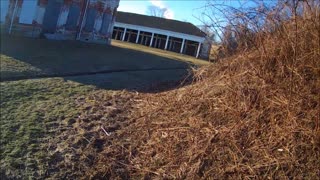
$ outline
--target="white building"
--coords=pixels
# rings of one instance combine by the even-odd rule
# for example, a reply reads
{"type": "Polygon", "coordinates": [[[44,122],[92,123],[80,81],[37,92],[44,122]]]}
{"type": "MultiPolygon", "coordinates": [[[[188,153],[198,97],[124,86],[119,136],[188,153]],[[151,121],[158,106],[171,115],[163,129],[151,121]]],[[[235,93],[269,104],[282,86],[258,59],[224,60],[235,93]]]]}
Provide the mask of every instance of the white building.
{"type": "Polygon", "coordinates": [[[117,12],[112,38],[118,40],[134,43],[161,49],[175,52],[192,56],[199,57],[207,58],[209,53],[207,48],[203,48],[203,45],[206,44],[206,34],[197,27],[190,23],[174,20],[167,19],[156,17],[124,12],[117,12]]]}

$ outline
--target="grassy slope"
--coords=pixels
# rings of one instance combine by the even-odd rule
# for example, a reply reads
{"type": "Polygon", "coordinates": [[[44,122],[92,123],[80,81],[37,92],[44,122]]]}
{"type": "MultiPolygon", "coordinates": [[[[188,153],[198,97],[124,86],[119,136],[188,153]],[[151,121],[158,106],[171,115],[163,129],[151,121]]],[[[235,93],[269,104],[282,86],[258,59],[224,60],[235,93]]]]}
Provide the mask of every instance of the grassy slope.
{"type": "MultiPolygon", "coordinates": [[[[106,91],[92,91],[93,87],[71,82],[64,82],[61,78],[9,82],[1,83],[1,175],[20,177],[51,177],[55,179],[74,178],[81,176],[110,179],[127,179],[131,177],[139,179],[161,178],[166,179],[207,179],[211,178],[228,179],[318,179],[320,166],[320,147],[319,108],[320,104],[319,67],[319,36],[314,36],[306,28],[299,32],[305,49],[301,48],[294,59],[292,52],[297,52],[292,47],[293,39],[283,39],[283,33],[273,34],[266,38],[269,56],[255,54],[242,54],[213,67],[203,68],[198,71],[197,82],[187,87],[163,93],[147,95],[138,100],[127,92],[122,93],[106,91]],[[133,103],[135,107],[133,114],[124,114],[121,108],[130,109],[133,103]],[[100,126],[104,126],[109,135],[101,130],[100,126]],[[291,58],[296,60],[292,69],[291,58]],[[118,125],[117,121],[126,123],[118,125]],[[279,52],[279,48],[285,51],[279,52]]],[[[44,73],[73,69],[58,58],[69,57],[64,54],[57,54],[54,47],[51,53],[45,54],[59,59],[58,66],[47,66],[54,69],[46,71],[45,66],[40,68],[44,73]]],[[[32,57],[31,66],[42,65],[33,59],[40,61],[41,57],[32,57]]],[[[318,25],[312,33],[318,35],[318,25]]],[[[82,66],[88,65],[84,60],[82,66]]]]}
{"type": "MultiPolygon", "coordinates": [[[[320,101],[319,71],[309,71],[304,75],[303,71],[310,67],[320,67],[317,61],[312,62],[307,59],[301,63],[297,72],[302,75],[293,77],[295,87],[290,95],[290,83],[288,74],[274,75],[274,69],[268,69],[263,66],[266,61],[257,61],[257,56],[245,56],[241,55],[212,67],[206,67],[199,69],[196,75],[199,81],[188,86],[167,92],[143,96],[133,114],[129,119],[129,125],[119,132],[116,140],[121,148],[113,148],[107,147],[99,155],[90,172],[98,177],[104,176],[114,178],[121,177],[139,179],[145,178],[182,179],[208,179],[212,177],[220,179],[318,179],[320,170],[320,144],[319,111],[320,101]],[[262,71],[268,71],[273,76],[267,77],[262,71]]],[[[282,69],[280,60],[277,66],[277,73],[282,69]]]]}
{"type": "MultiPolygon", "coordinates": [[[[271,21],[275,20],[275,24],[265,24],[272,34],[265,31],[257,33],[254,38],[260,39],[253,43],[257,46],[249,51],[240,51],[234,56],[224,60],[213,66],[199,69],[195,76],[198,81],[186,87],[171,91],[148,96],[141,100],[134,117],[130,118],[130,125],[121,131],[120,139],[130,139],[122,144],[125,148],[119,149],[106,148],[99,156],[100,160],[91,168],[99,177],[107,172],[112,178],[127,176],[138,179],[213,179],[319,179],[320,171],[320,81],[319,13],[319,7],[313,6],[302,15],[278,20],[278,11],[273,11],[267,14],[271,21]]],[[[238,12],[232,17],[238,17],[238,12]]]]}
{"type": "MultiPolygon", "coordinates": [[[[285,74],[275,73],[273,68],[267,69],[263,61],[257,61],[258,57],[254,56],[242,56],[214,67],[200,69],[199,76],[200,81],[185,88],[155,95],[148,95],[141,101],[124,93],[124,97],[115,92],[105,91],[93,91],[93,87],[73,82],[64,82],[61,78],[8,82],[1,83],[1,126],[4,130],[1,134],[1,157],[1,175],[5,174],[17,177],[36,177],[72,178],[83,176],[101,178],[127,178],[131,177],[142,178],[160,177],[165,178],[202,178],[217,177],[221,179],[254,178],[317,178],[319,173],[319,129],[317,124],[319,91],[318,74],[312,71],[304,75],[302,81],[300,77],[294,77],[297,86],[293,91],[293,95],[288,93],[289,86],[285,74]],[[121,107],[127,107],[126,103],[134,103],[136,107],[133,117],[123,117],[121,107]],[[106,136],[99,126],[104,126],[112,135],[106,136]],[[127,125],[117,125],[117,120],[127,122],[127,125]]],[[[307,61],[301,63],[300,75],[308,67],[319,67],[307,61]]],[[[281,63],[275,65],[277,70],[282,69],[281,63]]]]}

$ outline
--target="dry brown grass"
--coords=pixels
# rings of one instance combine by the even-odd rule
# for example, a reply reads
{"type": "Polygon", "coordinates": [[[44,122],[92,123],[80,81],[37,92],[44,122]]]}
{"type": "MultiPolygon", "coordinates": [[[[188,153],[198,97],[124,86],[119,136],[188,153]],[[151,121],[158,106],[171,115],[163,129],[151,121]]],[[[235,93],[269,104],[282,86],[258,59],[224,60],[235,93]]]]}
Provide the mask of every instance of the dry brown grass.
{"type": "Polygon", "coordinates": [[[144,94],[124,91],[118,92],[94,91],[75,99],[76,109],[81,109],[79,116],[68,119],[72,114],[61,115],[68,117],[62,124],[53,123],[49,129],[59,128],[54,137],[50,138],[43,148],[47,149],[45,177],[56,179],[104,179],[180,179],[319,179],[320,175],[320,30],[319,1],[291,1],[283,7],[293,13],[284,19],[277,19],[277,14],[270,14],[268,23],[252,36],[248,37],[251,44],[238,47],[235,54],[215,64],[195,70],[193,83],[178,89],[154,94],[144,94]],[[315,2],[305,10],[293,7],[291,2],[297,3],[315,2]],[[298,9],[299,15],[294,12],[298,9]]]}
{"type": "Polygon", "coordinates": [[[108,179],[270,179],[319,179],[320,175],[320,38],[319,3],[308,11],[297,16],[278,21],[275,27],[268,25],[251,38],[255,39],[250,49],[237,50],[238,53],[210,66],[200,68],[194,72],[194,82],[179,89],[153,94],[142,94],[124,91],[111,95],[104,92],[94,92],[75,100],[82,109],[82,114],[70,123],[70,130],[56,136],[49,144],[48,151],[50,155],[48,177],[59,178],[108,179]],[[101,125],[107,132],[102,130],[101,125]]]}
{"type": "Polygon", "coordinates": [[[158,94],[143,95],[137,103],[127,126],[117,131],[116,138],[110,141],[116,146],[106,148],[99,155],[95,164],[90,170],[88,177],[137,178],[193,179],[203,178],[222,179],[248,178],[262,179],[271,178],[282,179],[286,178],[309,179],[318,179],[320,175],[320,86],[319,82],[320,74],[320,43],[319,20],[319,6],[306,17],[299,17],[282,24],[279,30],[268,33],[263,33],[263,38],[259,38],[258,48],[245,52],[241,52],[215,65],[204,67],[196,71],[195,83],[180,89],[158,94]]]}

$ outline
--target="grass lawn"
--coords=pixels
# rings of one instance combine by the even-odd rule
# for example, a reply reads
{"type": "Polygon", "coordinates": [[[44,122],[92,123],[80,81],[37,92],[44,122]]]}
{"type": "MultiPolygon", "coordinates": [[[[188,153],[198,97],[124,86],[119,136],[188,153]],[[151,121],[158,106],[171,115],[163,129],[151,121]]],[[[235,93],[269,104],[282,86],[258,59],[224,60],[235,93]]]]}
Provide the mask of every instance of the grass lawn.
{"type": "Polygon", "coordinates": [[[87,94],[96,89],[92,86],[84,85],[69,81],[65,81],[61,78],[49,78],[51,79],[31,80],[25,80],[1,83],[1,102],[0,106],[1,112],[1,144],[0,148],[1,152],[1,168],[0,177],[7,177],[25,178],[30,177],[43,177],[47,170],[48,162],[50,157],[47,153],[46,145],[51,138],[65,130],[65,127],[76,118],[80,110],[76,106],[74,99],[79,96],[87,94]]]}
{"type": "MultiPolygon", "coordinates": [[[[190,57],[172,53],[166,53],[145,47],[142,52],[140,47],[131,44],[116,42],[109,46],[68,41],[49,41],[41,39],[9,38],[1,37],[1,48],[0,71],[1,75],[0,90],[1,130],[0,151],[1,155],[0,176],[11,178],[42,178],[46,177],[61,178],[74,175],[74,164],[65,165],[70,154],[77,154],[77,159],[86,161],[87,156],[91,157],[96,148],[96,139],[102,139],[97,133],[96,129],[89,130],[85,127],[81,128],[80,115],[88,111],[87,103],[80,105],[76,102],[82,98],[85,102],[90,95],[95,93],[105,98],[105,103],[116,104],[123,99],[124,104],[130,101],[122,97],[118,94],[130,95],[134,92],[119,91],[123,89],[134,90],[140,90],[156,82],[165,81],[175,81],[184,77],[190,64],[202,65],[203,62],[190,57]],[[94,72],[109,71],[110,70],[134,70],[134,71],[94,74],[89,73],[94,72]],[[14,79],[34,78],[48,76],[64,76],[58,77],[35,79],[16,80],[14,79]],[[80,148],[78,141],[84,140],[92,142],[80,148]],[[82,149],[87,149],[89,154],[83,156],[82,149]],[[59,167],[67,167],[60,171],[59,167]],[[135,71],[144,69],[148,71],[135,71]],[[2,81],[4,80],[15,80],[15,81],[2,81]],[[81,76],[74,75],[81,74],[81,76]]],[[[110,120],[117,120],[111,112],[100,116],[111,116],[110,120]]],[[[96,127],[100,121],[95,121],[90,126],[96,127]]],[[[117,109],[126,108],[125,104],[117,109]]],[[[117,110],[116,116],[122,113],[117,110]]],[[[74,158],[70,162],[75,162],[74,158]]],[[[78,165],[83,163],[79,161],[78,165]]],[[[88,102],[92,102],[89,98],[88,102]]]]}
{"type": "Polygon", "coordinates": [[[124,48],[129,49],[140,51],[156,55],[169,58],[170,59],[176,60],[184,62],[187,62],[198,65],[207,65],[210,63],[207,61],[198,59],[194,57],[186,55],[176,53],[169,51],[161,50],[163,49],[152,48],[138,44],[131,43],[119,41],[120,40],[113,40],[111,44],[116,47],[124,48]]]}
{"type": "MultiPolygon", "coordinates": [[[[44,78],[40,79],[23,80],[2,82],[0,84],[0,107],[1,113],[0,130],[0,177],[18,179],[51,178],[55,179],[80,177],[88,173],[82,167],[89,167],[101,147],[100,143],[106,141],[106,135],[101,131],[100,126],[102,125],[111,133],[109,126],[114,129],[115,123],[118,127],[124,119],[122,115],[131,108],[126,105],[132,100],[135,92],[107,90],[61,78],[44,78]],[[90,116],[90,119],[82,118],[86,115],[90,116]],[[103,108],[91,108],[98,105],[103,108]],[[92,95],[99,96],[96,98],[92,95]],[[101,111],[100,115],[97,111],[101,111]]],[[[94,76],[90,77],[86,77],[86,81],[95,80],[94,76]]]]}
{"type": "Polygon", "coordinates": [[[141,48],[140,45],[136,45],[127,43],[113,42],[113,46],[109,46],[98,44],[92,44],[76,41],[50,41],[43,39],[15,38],[13,37],[7,38],[2,36],[1,41],[1,64],[0,71],[2,80],[23,79],[31,77],[47,77],[73,75],[81,75],[99,72],[126,71],[127,70],[148,70],[171,69],[183,69],[187,68],[191,65],[202,65],[207,63],[206,61],[198,60],[189,56],[180,55],[146,47],[141,48]]]}

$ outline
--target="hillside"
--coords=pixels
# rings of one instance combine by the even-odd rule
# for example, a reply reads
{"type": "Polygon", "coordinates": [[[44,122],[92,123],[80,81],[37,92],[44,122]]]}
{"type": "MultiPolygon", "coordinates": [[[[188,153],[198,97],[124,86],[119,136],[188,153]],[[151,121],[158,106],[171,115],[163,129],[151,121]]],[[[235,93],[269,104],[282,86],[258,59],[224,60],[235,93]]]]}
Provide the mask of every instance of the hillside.
{"type": "MultiPolygon", "coordinates": [[[[285,7],[279,7],[284,13],[271,13],[266,15],[267,23],[255,32],[239,34],[235,37],[236,48],[222,47],[228,50],[216,63],[193,69],[193,78],[187,78],[177,87],[177,82],[167,81],[145,89],[127,88],[104,89],[94,83],[96,76],[88,78],[86,81],[60,77],[1,82],[1,110],[6,113],[1,114],[1,128],[6,128],[1,133],[1,161],[0,177],[8,178],[97,179],[319,179],[320,168],[320,40],[319,1],[314,0],[315,5],[306,10],[290,3],[301,3],[310,1],[286,1],[285,7]],[[290,14],[282,19],[276,19],[281,15],[290,14]]],[[[24,64],[15,65],[11,59],[6,59],[9,68],[14,67],[19,75],[26,71],[37,74],[38,70],[24,64]]],[[[111,80],[107,85],[115,82],[120,85],[137,84],[126,77],[137,77],[137,74],[131,73],[123,78],[128,81],[111,80]]],[[[154,74],[145,74],[146,78],[156,79],[154,74]]],[[[106,76],[99,76],[99,81],[106,81],[106,76]]],[[[253,27],[248,23],[245,31],[253,27]]],[[[160,52],[153,52],[157,55],[164,54],[160,52]]],[[[134,51],[124,50],[134,54],[134,51]]]]}
{"type": "Polygon", "coordinates": [[[260,67],[264,67],[262,62],[256,60],[258,56],[243,56],[233,57],[230,61],[210,67],[203,68],[197,72],[197,82],[189,86],[168,92],[157,94],[142,95],[141,99],[142,103],[137,104],[134,110],[133,117],[128,118],[127,126],[119,130],[114,137],[109,140],[112,146],[108,146],[99,154],[97,163],[90,171],[97,177],[104,175],[112,177],[127,175],[124,177],[154,177],[188,179],[215,177],[219,179],[232,178],[304,178],[317,179],[320,167],[319,91],[319,74],[310,68],[307,74],[302,75],[301,71],[306,71],[306,67],[316,67],[308,62],[302,62],[304,67],[297,72],[301,76],[295,76],[294,88],[290,85],[289,77],[277,78],[275,72],[266,76],[260,67]]]}
{"type": "Polygon", "coordinates": [[[318,16],[311,12],[307,17],[302,16],[291,21],[282,22],[281,28],[257,36],[261,37],[255,47],[245,51],[239,51],[234,55],[224,59],[214,65],[201,68],[195,72],[194,82],[190,85],[166,92],[155,94],[140,94],[135,101],[125,125],[118,129],[112,138],[107,139],[108,144],[99,154],[93,167],[89,168],[88,177],[152,178],[179,179],[205,179],[212,177],[219,179],[272,178],[272,179],[295,178],[318,179],[320,171],[320,71],[320,38],[318,16]]]}

